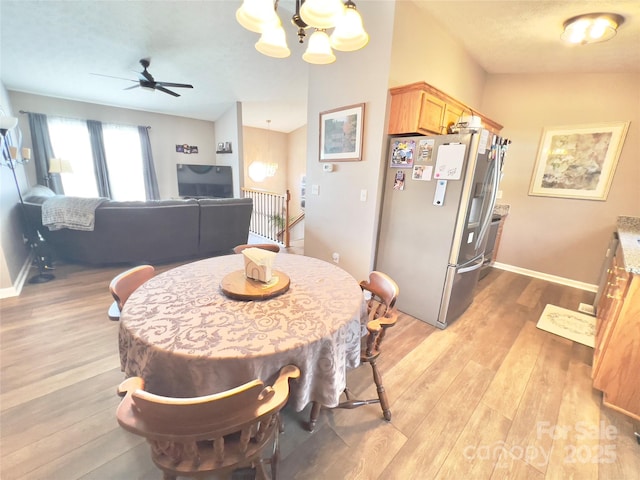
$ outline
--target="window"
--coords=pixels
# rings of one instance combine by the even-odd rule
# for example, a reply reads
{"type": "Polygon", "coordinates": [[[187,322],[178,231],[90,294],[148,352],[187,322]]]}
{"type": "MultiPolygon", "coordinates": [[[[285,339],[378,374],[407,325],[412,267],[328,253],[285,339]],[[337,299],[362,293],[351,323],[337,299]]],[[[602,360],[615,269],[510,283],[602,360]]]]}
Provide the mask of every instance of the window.
{"type": "MultiPolygon", "coordinates": [[[[65,194],[70,196],[87,197],[100,197],[97,183],[90,137],[86,121],[57,117],[49,117],[47,121],[54,156],[70,161],[73,173],[61,173],[61,179],[65,194]]],[[[102,124],[102,131],[107,168],[112,200],[146,200],[143,167],[143,161],[139,134],[137,127],[109,124],[102,124]]]]}
{"type": "Polygon", "coordinates": [[[108,124],[103,124],[103,135],[106,159],[109,176],[112,198],[118,200],[145,200],[143,165],[139,133],[136,127],[108,124]]]}
{"type": "Polygon", "coordinates": [[[84,197],[99,197],[95,176],[92,151],[86,121],[56,117],[51,117],[47,120],[52,147],[55,157],[64,159],[69,161],[73,172],[61,174],[62,183],[66,195],[84,197]]]}

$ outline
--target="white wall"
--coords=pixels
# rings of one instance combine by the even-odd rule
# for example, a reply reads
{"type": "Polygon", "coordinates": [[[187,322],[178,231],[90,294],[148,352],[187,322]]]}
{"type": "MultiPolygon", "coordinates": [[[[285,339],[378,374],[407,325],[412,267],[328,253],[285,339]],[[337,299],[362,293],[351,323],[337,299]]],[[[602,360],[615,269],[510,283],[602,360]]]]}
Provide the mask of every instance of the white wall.
{"type": "Polygon", "coordinates": [[[305,227],[305,254],[331,262],[333,251],[340,254],[340,266],[358,279],[366,279],[373,265],[381,185],[381,162],[386,144],[386,115],[394,6],[393,2],[362,2],[357,5],[371,38],[370,43],[363,49],[356,52],[345,53],[337,52],[337,61],[332,65],[310,66],[309,77],[307,155],[307,189],[305,227]],[[324,173],[318,159],[319,145],[319,112],[365,102],[363,160],[359,162],[336,162],[333,173],[324,173]],[[363,189],[368,192],[367,202],[360,202],[360,194],[363,189]],[[318,185],[319,195],[312,195],[312,185],[318,185]]]}
{"type": "Polygon", "coordinates": [[[393,50],[389,75],[389,87],[399,86],[417,82],[426,82],[471,107],[480,109],[486,76],[486,73],[458,42],[430,16],[409,1],[397,1],[393,35],[393,50]]]}
{"type": "Polygon", "coordinates": [[[238,102],[215,122],[215,128],[216,132],[215,139],[216,144],[230,142],[232,147],[232,153],[217,154],[215,164],[220,165],[231,166],[233,174],[234,193],[234,197],[242,197],[241,189],[244,185],[244,160],[242,122],[242,105],[238,102]]]}
{"type": "Polygon", "coordinates": [[[640,78],[640,74],[540,74],[536,75],[492,75],[488,77],[482,106],[483,112],[505,124],[503,134],[512,140],[505,162],[505,175],[500,187],[503,192],[501,202],[512,205],[506,221],[498,252],[497,262],[590,284],[596,284],[611,233],[615,230],[616,220],[619,215],[640,216],[640,78]],[[601,201],[529,196],[529,186],[543,129],[551,126],[591,124],[626,120],[631,122],[607,200],[601,201]]]}
{"type": "Polygon", "coordinates": [[[249,127],[243,127],[244,172],[245,188],[262,190],[283,195],[285,194],[287,187],[287,174],[289,160],[288,155],[288,134],[265,129],[249,127]],[[265,178],[262,182],[257,182],[251,179],[248,175],[249,166],[254,162],[274,163],[278,166],[274,176],[265,178]]]}
{"type": "MultiPolygon", "coordinates": [[[[149,133],[161,198],[165,199],[178,197],[176,170],[176,164],[181,163],[205,164],[212,165],[216,164],[215,124],[211,122],[180,117],[60,99],[10,91],[10,98],[16,113],[20,110],[82,119],[89,119],[131,125],[142,125],[151,126],[149,133]],[[198,146],[199,154],[185,154],[176,152],[176,145],[184,144],[198,146]]],[[[18,115],[19,125],[23,133],[25,145],[31,146],[30,132],[27,115],[18,115]]],[[[36,184],[35,167],[31,164],[28,170],[30,184],[36,184]]]]}
{"type": "MultiPolygon", "coordinates": [[[[17,295],[21,287],[21,283],[27,273],[24,269],[29,267],[26,263],[29,255],[29,250],[25,245],[22,239],[22,219],[17,188],[11,169],[5,166],[0,166],[0,298],[17,295]]],[[[17,116],[17,110],[13,108],[7,91],[0,81],[0,115],[9,116],[17,116]]],[[[16,176],[21,191],[26,191],[27,185],[23,167],[19,164],[16,168],[16,176]]],[[[15,144],[17,140],[17,129],[10,131],[15,144]]]]}

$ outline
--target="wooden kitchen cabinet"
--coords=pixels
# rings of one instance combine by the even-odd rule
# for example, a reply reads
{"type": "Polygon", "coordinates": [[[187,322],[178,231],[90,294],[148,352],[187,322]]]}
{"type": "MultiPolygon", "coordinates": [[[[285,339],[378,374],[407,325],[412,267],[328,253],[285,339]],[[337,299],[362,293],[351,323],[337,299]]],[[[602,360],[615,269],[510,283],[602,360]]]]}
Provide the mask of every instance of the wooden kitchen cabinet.
{"type": "Polygon", "coordinates": [[[424,82],[420,82],[390,89],[391,99],[391,106],[389,120],[388,133],[393,135],[402,134],[446,134],[451,126],[455,124],[464,113],[481,117],[483,126],[495,133],[499,133],[502,126],[453,98],[424,82]]]}
{"type": "Polygon", "coordinates": [[[640,275],[628,272],[625,268],[622,248],[618,246],[615,254],[612,258],[608,270],[607,282],[596,309],[597,316],[592,375],[594,387],[603,392],[603,404],[634,418],[640,420],[640,292],[640,275]]]}

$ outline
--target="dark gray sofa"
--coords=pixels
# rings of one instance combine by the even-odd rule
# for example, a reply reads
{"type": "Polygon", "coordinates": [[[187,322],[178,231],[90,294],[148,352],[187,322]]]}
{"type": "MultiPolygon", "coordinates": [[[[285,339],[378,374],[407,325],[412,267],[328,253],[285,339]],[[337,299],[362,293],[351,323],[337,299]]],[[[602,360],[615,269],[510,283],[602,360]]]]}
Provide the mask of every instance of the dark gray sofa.
{"type": "Polygon", "coordinates": [[[67,261],[93,265],[104,265],[125,263],[132,264],[148,263],[154,264],[230,253],[235,245],[247,243],[253,204],[251,199],[189,199],[130,202],[106,200],[95,209],[95,222],[93,231],[72,230],[67,228],[51,231],[42,224],[41,204],[50,196],[43,188],[37,188],[33,193],[27,192],[24,201],[31,223],[38,228],[55,255],[67,261]]]}

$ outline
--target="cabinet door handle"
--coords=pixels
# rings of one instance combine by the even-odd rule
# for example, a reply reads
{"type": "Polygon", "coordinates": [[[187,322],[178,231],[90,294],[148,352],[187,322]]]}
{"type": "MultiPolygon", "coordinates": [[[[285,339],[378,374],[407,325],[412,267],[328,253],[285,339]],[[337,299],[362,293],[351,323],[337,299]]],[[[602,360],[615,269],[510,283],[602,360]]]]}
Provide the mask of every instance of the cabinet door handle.
{"type": "Polygon", "coordinates": [[[606,294],[606,298],[616,300],[620,300],[621,298],[621,296],[612,295],[610,294],[606,294]]]}

